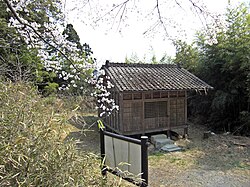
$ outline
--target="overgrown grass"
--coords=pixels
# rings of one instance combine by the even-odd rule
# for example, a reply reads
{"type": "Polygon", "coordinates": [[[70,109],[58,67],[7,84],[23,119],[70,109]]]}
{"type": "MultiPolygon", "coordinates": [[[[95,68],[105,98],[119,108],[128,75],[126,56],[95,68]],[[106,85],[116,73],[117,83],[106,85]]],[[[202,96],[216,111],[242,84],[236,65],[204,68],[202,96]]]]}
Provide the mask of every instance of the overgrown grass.
{"type": "Polygon", "coordinates": [[[55,98],[41,98],[37,93],[36,89],[30,85],[26,84],[0,83],[0,173],[0,186],[102,186],[103,182],[99,167],[100,161],[96,155],[82,151],[80,152],[75,149],[74,143],[70,141],[64,142],[62,134],[66,134],[65,129],[71,130],[66,123],[69,118],[76,114],[74,110],[77,106],[68,107],[62,100],[55,98]]]}
{"type": "Polygon", "coordinates": [[[193,167],[195,165],[194,161],[188,158],[183,157],[181,153],[170,153],[166,154],[160,153],[158,154],[156,154],[149,156],[149,163],[154,167],[158,167],[162,165],[170,167],[176,167],[184,169],[187,169],[193,167]]]}

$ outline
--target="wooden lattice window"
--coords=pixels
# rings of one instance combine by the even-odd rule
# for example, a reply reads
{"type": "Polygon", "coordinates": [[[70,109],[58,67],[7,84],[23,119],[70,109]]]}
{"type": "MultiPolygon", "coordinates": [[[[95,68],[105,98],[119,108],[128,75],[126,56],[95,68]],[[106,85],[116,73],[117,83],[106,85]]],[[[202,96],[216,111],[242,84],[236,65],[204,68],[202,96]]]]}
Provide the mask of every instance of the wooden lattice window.
{"type": "Polygon", "coordinates": [[[145,102],[144,109],[145,118],[152,118],[163,117],[167,117],[167,101],[159,101],[155,102],[145,102]]]}

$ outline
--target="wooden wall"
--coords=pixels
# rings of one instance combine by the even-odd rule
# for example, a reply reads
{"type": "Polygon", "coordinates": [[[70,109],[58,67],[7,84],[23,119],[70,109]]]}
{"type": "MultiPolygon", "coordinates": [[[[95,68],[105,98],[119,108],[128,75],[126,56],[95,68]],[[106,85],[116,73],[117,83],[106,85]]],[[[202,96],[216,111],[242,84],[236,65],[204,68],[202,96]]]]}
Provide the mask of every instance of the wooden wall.
{"type": "Polygon", "coordinates": [[[160,131],[173,129],[183,127],[185,127],[187,122],[187,95],[186,91],[167,91],[155,92],[150,92],[123,93],[113,92],[112,96],[115,100],[115,101],[119,106],[119,111],[112,113],[113,114],[104,120],[108,126],[110,128],[116,132],[127,135],[141,134],[160,131]]]}

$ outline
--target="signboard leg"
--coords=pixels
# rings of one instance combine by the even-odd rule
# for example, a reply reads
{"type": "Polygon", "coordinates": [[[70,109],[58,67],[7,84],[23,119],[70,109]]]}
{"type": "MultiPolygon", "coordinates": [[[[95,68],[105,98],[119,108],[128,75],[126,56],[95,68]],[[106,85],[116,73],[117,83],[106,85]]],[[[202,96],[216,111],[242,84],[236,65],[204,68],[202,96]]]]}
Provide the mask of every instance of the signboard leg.
{"type": "Polygon", "coordinates": [[[148,151],[147,147],[148,137],[146,136],[141,136],[141,153],[142,157],[141,159],[142,179],[144,179],[144,181],[141,186],[148,186],[148,151]]]}
{"type": "Polygon", "coordinates": [[[100,143],[101,159],[101,172],[104,177],[106,177],[107,173],[107,170],[105,164],[105,144],[104,140],[105,141],[104,137],[104,133],[102,129],[100,129],[100,143]]]}

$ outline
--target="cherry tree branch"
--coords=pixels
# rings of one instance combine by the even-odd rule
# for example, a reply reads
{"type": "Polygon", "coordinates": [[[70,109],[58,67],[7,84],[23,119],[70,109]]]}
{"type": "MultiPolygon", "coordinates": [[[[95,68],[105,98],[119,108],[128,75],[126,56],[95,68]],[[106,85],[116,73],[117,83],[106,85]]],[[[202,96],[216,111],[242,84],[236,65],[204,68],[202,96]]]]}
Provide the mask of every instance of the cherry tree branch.
{"type": "Polygon", "coordinates": [[[33,26],[27,23],[23,22],[19,16],[10,3],[9,0],[4,0],[4,1],[9,9],[13,15],[17,20],[19,23],[25,27],[29,27],[42,41],[57,51],[67,60],[68,60],[73,67],[80,72],[80,70],[74,65],[73,61],[69,58],[68,57],[63,51],[59,49],[55,46],[53,45],[45,39],[43,37],[33,26]]]}

